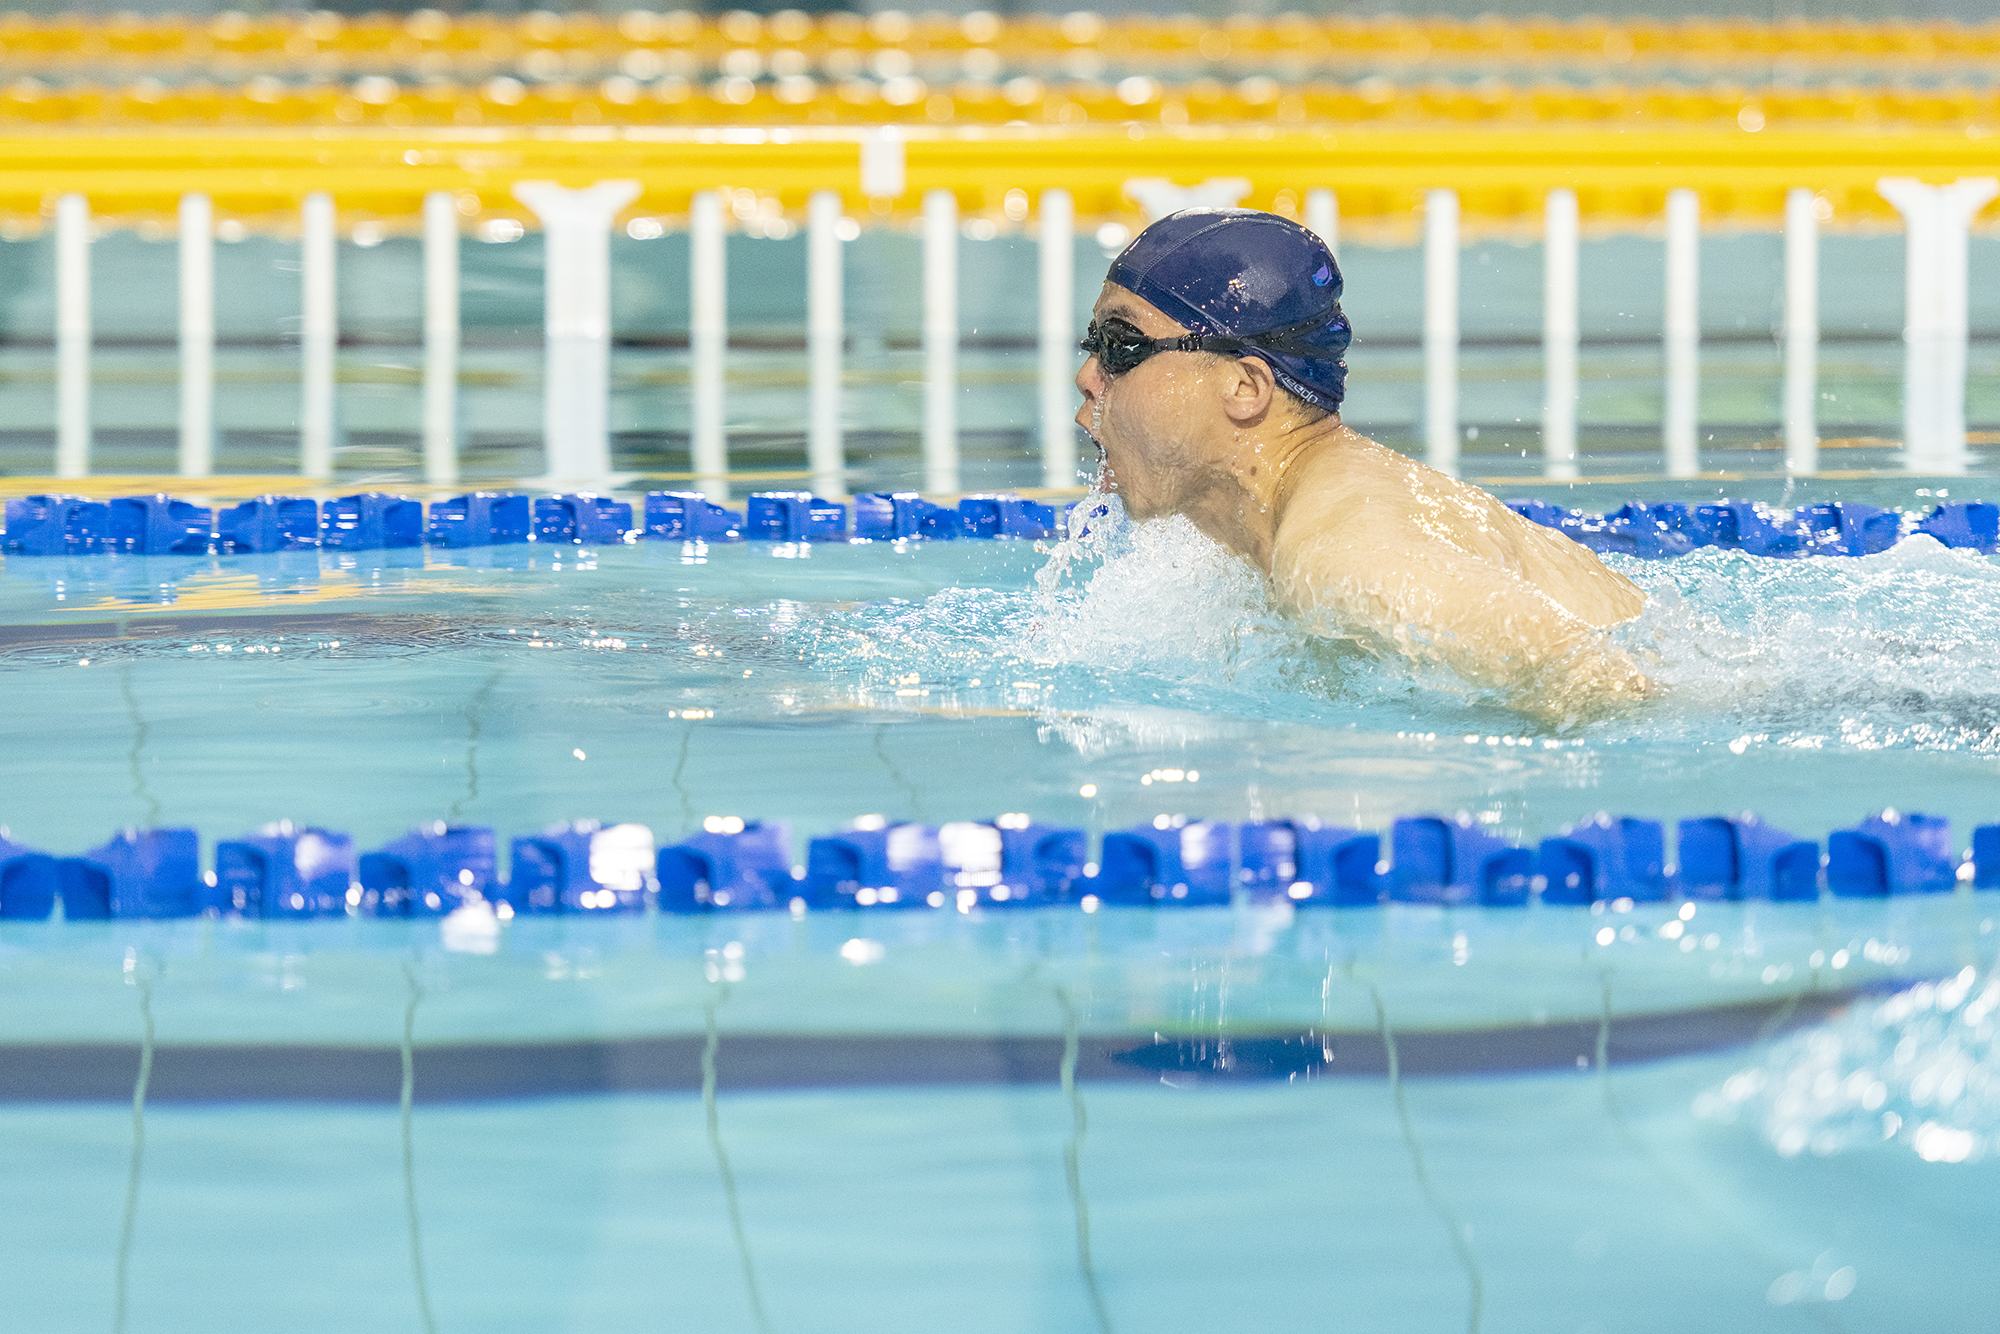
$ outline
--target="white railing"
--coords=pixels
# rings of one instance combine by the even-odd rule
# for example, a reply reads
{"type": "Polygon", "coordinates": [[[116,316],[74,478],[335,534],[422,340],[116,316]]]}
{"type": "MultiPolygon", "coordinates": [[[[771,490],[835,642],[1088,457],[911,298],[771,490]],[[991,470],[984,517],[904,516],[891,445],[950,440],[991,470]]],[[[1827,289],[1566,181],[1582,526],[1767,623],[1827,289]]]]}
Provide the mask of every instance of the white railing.
{"type": "MultiPolygon", "coordinates": [[[[546,420],[548,482],[581,487],[609,482],[609,236],[614,216],[637,187],[613,180],[580,191],[524,182],[516,192],[542,216],[547,237],[546,420]]],[[[1935,186],[1892,177],[1879,187],[1909,226],[1903,460],[1911,471],[1951,473],[1965,469],[1966,281],[1971,219],[2000,189],[1991,177],[1935,186]]],[[[940,494],[958,491],[958,204],[949,190],[930,190],[923,198],[922,249],[924,402],[922,436],[924,487],[940,494]]],[[[730,470],[725,411],[726,317],[726,208],[718,191],[695,194],[690,214],[691,469],[705,489],[726,495],[730,470]]],[[[816,491],[842,493],[847,464],[841,421],[844,334],[841,195],[822,190],[807,207],[808,462],[816,491]]],[[[1038,429],[1044,485],[1074,482],[1075,219],[1070,194],[1053,188],[1039,197],[1038,429]]],[[[444,487],[458,482],[459,216],[455,195],[430,193],[423,202],[424,324],[423,458],[425,482],[444,487]]],[[[1460,207],[1456,192],[1436,188],[1423,196],[1423,436],[1431,465],[1456,473],[1462,429],[1458,401],[1460,207]]],[[[1576,193],[1557,188],[1545,202],[1543,473],[1553,480],[1577,477],[1580,223],[1576,193]]],[[[1663,457],[1668,477],[1699,474],[1699,198],[1693,190],[1672,190],[1666,204],[1663,457]]],[[[208,477],[214,460],[214,221],[210,199],[191,192],[179,202],[180,468],[183,477],[208,477]]],[[[336,425],[335,199],[317,192],[303,203],[300,476],[313,482],[331,479],[336,425]]],[[[1797,475],[1817,472],[1818,217],[1812,191],[1791,189],[1784,209],[1783,423],[1786,468],[1797,475]]],[[[55,207],[57,477],[90,474],[90,207],[72,193],[55,207]]],[[[900,143],[885,135],[863,145],[862,170],[885,191],[901,191],[900,143]]],[[[1305,222],[1337,244],[1337,194],[1319,188],[1304,193],[1305,222]]]]}

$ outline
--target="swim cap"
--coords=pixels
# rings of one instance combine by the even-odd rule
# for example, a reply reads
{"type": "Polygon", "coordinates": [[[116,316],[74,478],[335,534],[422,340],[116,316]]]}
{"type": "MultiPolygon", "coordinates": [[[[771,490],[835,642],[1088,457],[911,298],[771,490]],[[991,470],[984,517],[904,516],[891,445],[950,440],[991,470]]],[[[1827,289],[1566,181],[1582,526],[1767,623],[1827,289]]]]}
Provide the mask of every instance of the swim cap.
{"type": "Polygon", "coordinates": [[[1339,303],[1344,284],[1332,252],[1314,232],[1271,213],[1241,208],[1190,208],[1158,220],[1141,232],[1112,263],[1106,281],[1132,292],[1197,334],[1232,337],[1246,343],[1242,353],[1266,360],[1280,385],[1303,401],[1332,412],[1344,399],[1346,371],[1344,356],[1353,334],[1339,303]]]}

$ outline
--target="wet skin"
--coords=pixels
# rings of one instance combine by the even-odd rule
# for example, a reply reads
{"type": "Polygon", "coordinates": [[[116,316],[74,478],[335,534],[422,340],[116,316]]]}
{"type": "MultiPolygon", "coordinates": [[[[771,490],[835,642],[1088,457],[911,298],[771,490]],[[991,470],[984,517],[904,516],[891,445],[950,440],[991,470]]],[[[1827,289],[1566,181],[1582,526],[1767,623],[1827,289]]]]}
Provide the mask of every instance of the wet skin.
{"type": "MultiPolygon", "coordinates": [[[[1106,483],[1135,520],[1178,514],[1264,571],[1280,599],[1319,632],[1448,667],[1471,686],[1500,691],[1512,705],[1556,723],[1593,716],[1652,693],[1649,681],[1603,632],[1640,612],[1645,595],[1585,548],[1508,510],[1491,495],[1377,444],[1344,426],[1336,415],[1316,420],[1276,384],[1263,360],[1167,351],[1113,377],[1091,356],[1076,376],[1085,400],[1076,418],[1103,450],[1106,483]]],[[[1190,331],[1122,287],[1104,285],[1091,318],[1122,318],[1153,339],[1190,331]]]]}

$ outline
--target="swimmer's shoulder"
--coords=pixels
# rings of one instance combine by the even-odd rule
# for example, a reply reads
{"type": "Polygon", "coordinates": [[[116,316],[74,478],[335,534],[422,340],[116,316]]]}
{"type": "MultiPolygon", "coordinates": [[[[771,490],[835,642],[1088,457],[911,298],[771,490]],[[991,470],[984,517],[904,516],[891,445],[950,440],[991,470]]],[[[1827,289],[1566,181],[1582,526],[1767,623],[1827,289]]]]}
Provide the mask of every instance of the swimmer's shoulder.
{"type": "Polygon", "coordinates": [[[1337,435],[1299,461],[1277,535],[1276,547],[1279,552],[1305,544],[1318,545],[1376,541],[1386,537],[1405,539],[1429,526],[1425,518],[1434,515],[1442,498],[1436,483],[1453,484],[1446,478],[1344,426],[1337,435]]]}

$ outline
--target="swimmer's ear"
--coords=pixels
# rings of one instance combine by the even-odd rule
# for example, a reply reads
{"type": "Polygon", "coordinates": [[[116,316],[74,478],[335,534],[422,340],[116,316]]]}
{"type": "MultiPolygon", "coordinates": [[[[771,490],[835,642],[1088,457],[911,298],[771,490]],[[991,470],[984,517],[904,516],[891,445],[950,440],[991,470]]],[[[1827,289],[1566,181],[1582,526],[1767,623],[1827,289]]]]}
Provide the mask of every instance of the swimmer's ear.
{"type": "Polygon", "coordinates": [[[1270,411],[1277,390],[1276,382],[1268,364],[1259,357],[1244,357],[1224,362],[1227,372],[1224,384],[1223,404],[1225,412],[1236,426],[1254,426],[1270,411]]]}

